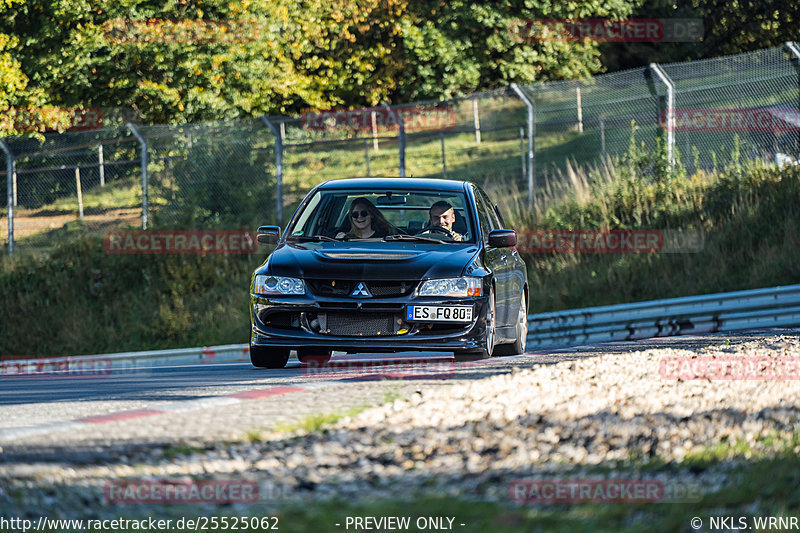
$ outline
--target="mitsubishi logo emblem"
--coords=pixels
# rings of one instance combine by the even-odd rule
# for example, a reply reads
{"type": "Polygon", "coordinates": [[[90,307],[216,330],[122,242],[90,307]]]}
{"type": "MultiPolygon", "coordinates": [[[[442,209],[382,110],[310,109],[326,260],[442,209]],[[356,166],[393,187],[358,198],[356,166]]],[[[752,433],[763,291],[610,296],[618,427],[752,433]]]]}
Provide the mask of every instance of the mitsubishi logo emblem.
{"type": "Polygon", "coordinates": [[[352,297],[372,297],[372,295],[366,286],[363,282],[359,282],[356,287],[351,294],[352,297]]]}

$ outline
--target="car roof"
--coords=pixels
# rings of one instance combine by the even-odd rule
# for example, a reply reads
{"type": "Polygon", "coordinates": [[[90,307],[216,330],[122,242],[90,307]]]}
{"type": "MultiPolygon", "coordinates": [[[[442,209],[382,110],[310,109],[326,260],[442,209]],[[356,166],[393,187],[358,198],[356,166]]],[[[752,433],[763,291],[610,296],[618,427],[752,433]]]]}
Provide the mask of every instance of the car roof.
{"type": "Polygon", "coordinates": [[[338,189],[361,188],[367,189],[372,188],[380,189],[389,188],[401,188],[415,190],[422,190],[429,189],[449,191],[463,191],[468,182],[442,179],[422,178],[379,177],[381,178],[350,178],[327,181],[319,185],[319,189],[338,189]]]}

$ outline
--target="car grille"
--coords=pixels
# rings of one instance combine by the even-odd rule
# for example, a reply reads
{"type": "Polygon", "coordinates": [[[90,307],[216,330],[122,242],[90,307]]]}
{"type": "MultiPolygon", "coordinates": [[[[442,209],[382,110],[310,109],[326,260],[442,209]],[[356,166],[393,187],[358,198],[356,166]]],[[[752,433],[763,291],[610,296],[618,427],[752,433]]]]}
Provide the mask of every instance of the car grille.
{"type": "MultiPolygon", "coordinates": [[[[418,281],[365,281],[363,285],[366,285],[373,297],[382,298],[407,296],[417,287],[418,281]]],[[[311,280],[307,279],[306,281],[310,289],[315,295],[324,296],[346,297],[351,295],[359,281],[345,280],[311,280]]]]}
{"type": "Polygon", "coordinates": [[[397,327],[398,315],[387,313],[372,313],[334,312],[326,312],[326,328],[323,332],[330,335],[349,336],[373,336],[396,335],[397,327]]]}
{"type": "Polygon", "coordinates": [[[259,319],[265,326],[280,329],[300,329],[300,313],[294,312],[276,312],[270,313],[266,311],[262,311],[259,315],[259,319]]]}

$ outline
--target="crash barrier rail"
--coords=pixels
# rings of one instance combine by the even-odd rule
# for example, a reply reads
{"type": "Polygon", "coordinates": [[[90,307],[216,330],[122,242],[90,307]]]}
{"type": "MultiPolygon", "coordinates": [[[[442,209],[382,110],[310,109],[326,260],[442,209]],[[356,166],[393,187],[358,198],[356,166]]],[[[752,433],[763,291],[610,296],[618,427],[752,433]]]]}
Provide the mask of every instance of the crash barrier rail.
{"type": "Polygon", "coordinates": [[[44,361],[49,369],[54,369],[53,374],[66,373],[76,364],[84,361],[101,360],[108,363],[107,367],[113,374],[116,368],[120,368],[127,372],[134,371],[140,366],[144,367],[202,363],[215,363],[245,361],[249,361],[249,344],[231,344],[208,347],[199,347],[106,354],[80,355],[58,357],[34,358],[5,357],[0,360],[0,377],[13,375],[29,371],[36,373],[35,365],[44,361]]]}
{"type": "Polygon", "coordinates": [[[744,329],[800,326],[800,285],[790,285],[769,288],[649,301],[627,304],[604,306],[528,315],[527,349],[558,347],[602,342],[636,340],[645,338],[740,330],[744,329]]]}
{"type": "MultiPolygon", "coordinates": [[[[800,284],[768,288],[595,307],[528,315],[527,349],[552,348],[606,342],[635,340],[648,338],[731,331],[747,329],[800,326],[800,284]]],[[[249,360],[249,344],[232,344],[218,346],[74,356],[52,359],[48,361],[102,358],[121,363],[154,365],[234,362],[249,360]]],[[[15,358],[0,361],[0,377],[11,367],[34,363],[37,359],[23,360],[15,358]]]]}

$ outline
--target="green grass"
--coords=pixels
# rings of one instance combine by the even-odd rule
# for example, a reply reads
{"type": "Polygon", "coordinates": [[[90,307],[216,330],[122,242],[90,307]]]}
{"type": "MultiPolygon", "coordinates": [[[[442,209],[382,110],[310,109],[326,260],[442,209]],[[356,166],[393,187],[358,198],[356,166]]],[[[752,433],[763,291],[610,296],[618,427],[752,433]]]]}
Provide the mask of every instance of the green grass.
{"type": "MultiPolygon", "coordinates": [[[[663,150],[645,150],[634,144],[624,159],[610,160],[593,170],[572,170],[562,173],[539,190],[533,210],[528,206],[526,190],[509,166],[505,177],[488,177],[482,182],[500,202],[510,226],[519,229],[645,228],[701,231],[705,247],[697,253],[617,254],[527,254],[532,313],[795,283],[800,279],[800,167],[778,168],[760,163],[736,164],[714,173],[691,173],[665,168],[663,150]]],[[[31,237],[31,246],[20,245],[16,257],[0,259],[0,291],[5,305],[0,306],[0,353],[5,355],[56,356],[248,342],[248,287],[252,271],[267,257],[265,248],[252,255],[225,256],[115,255],[103,251],[101,235],[75,220],[52,234],[31,237]]],[[[518,140],[494,138],[476,148],[470,133],[446,141],[474,166],[473,173],[503,173],[498,162],[518,148],[518,140]]],[[[136,187],[132,182],[87,195],[92,204],[131,201],[136,187]]],[[[420,150],[420,169],[433,172],[438,156],[436,139],[427,145],[409,142],[409,150],[420,150]]],[[[197,220],[193,227],[252,227],[257,223],[222,217],[197,220]]],[[[340,153],[323,165],[339,165],[360,155],[340,153]]],[[[258,198],[248,200],[231,184],[226,194],[259,204],[258,198]]],[[[737,161],[735,144],[725,156],[724,160],[737,161]]],[[[308,171],[308,183],[325,178],[308,171]]],[[[310,162],[321,154],[302,154],[310,162]]],[[[448,170],[456,175],[461,170],[456,164],[448,170]]],[[[300,200],[301,189],[296,189],[294,203],[300,200]]],[[[575,134],[563,132],[564,140],[575,134]]],[[[66,208],[57,203],[48,208],[66,208]]]]}
{"type": "Polygon", "coordinates": [[[530,210],[519,194],[511,194],[509,217],[514,228],[563,229],[631,228],[698,231],[704,235],[704,247],[696,253],[615,254],[529,254],[525,258],[528,263],[534,312],[636,301],[796,283],[800,270],[800,167],[779,168],[759,163],[737,166],[712,174],[681,175],[680,171],[644,179],[640,164],[655,164],[654,157],[642,157],[629,164],[615,165],[589,173],[573,172],[569,189],[555,190],[548,199],[530,210]]]}
{"type": "Polygon", "coordinates": [[[176,445],[168,448],[164,449],[163,453],[164,457],[170,459],[178,457],[184,455],[191,455],[206,452],[205,448],[201,448],[197,447],[182,445],[176,445]]]}
{"type": "Polygon", "coordinates": [[[452,497],[422,497],[411,495],[400,500],[383,500],[372,498],[367,494],[357,502],[339,500],[300,506],[288,505],[281,507],[278,513],[287,530],[331,532],[342,530],[334,524],[345,524],[347,517],[388,516],[427,517],[452,517],[457,531],[564,531],[624,531],[639,532],[662,531],[690,531],[689,520],[699,516],[707,527],[710,516],[796,516],[800,510],[800,497],[796,489],[800,481],[800,457],[798,453],[798,433],[791,435],[772,433],[758,439],[756,446],[737,442],[714,446],[687,456],[682,462],[666,464],[660,461],[652,461],[642,464],[632,461],[583,469],[579,477],[585,479],[607,479],[611,474],[620,479],[650,478],[660,473],[666,486],[672,479],[684,484],[693,484],[693,476],[702,470],[717,466],[728,478],[716,489],[701,489],[686,501],[647,503],[585,503],[563,504],[512,503],[509,499],[489,502],[463,495],[452,497]]]}
{"type": "Polygon", "coordinates": [[[57,244],[52,252],[42,255],[26,254],[0,265],[0,291],[4,296],[4,305],[0,311],[0,352],[4,355],[32,355],[51,356],[101,353],[143,349],[150,345],[152,349],[247,342],[248,329],[247,290],[251,273],[264,255],[217,256],[117,255],[105,253],[100,236],[83,234],[57,244]]]}
{"type": "Polygon", "coordinates": [[[354,416],[370,407],[368,404],[326,413],[316,413],[303,416],[296,421],[276,424],[274,428],[277,431],[290,433],[301,432],[308,433],[321,431],[329,427],[344,418],[354,416]]]}
{"type": "MultiPolygon", "coordinates": [[[[225,507],[203,509],[191,516],[278,516],[279,531],[334,533],[355,529],[352,520],[357,517],[409,517],[412,526],[408,531],[420,531],[414,526],[419,518],[438,518],[447,526],[452,518],[452,531],[475,532],[612,532],[693,531],[689,522],[696,517],[701,518],[704,526],[700,531],[710,531],[710,517],[730,516],[747,518],[752,528],[754,516],[792,517],[800,515],[800,458],[792,448],[796,441],[791,437],[783,440],[782,451],[746,457],[746,448],[737,447],[733,454],[720,454],[715,451],[698,455],[715,457],[706,466],[720,469],[707,478],[717,486],[703,488],[684,501],[636,503],[515,503],[508,497],[508,481],[488,482],[498,492],[494,502],[458,487],[444,487],[436,494],[436,484],[430,484],[425,495],[409,491],[395,499],[378,498],[367,490],[355,498],[314,499],[314,492],[302,491],[303,503],[291,503],[277,499],[235,511],[225,507]]],[[[580,479],[631,479],[653,478],[657,473],[665,486],[671,483],[694,484],[693,479],[701,480],[696,463],[686,459],[681,463],[659,464],[645,473],[628,465],[602,465],[581,470],[580,479]]],[[[187,515],[187,507],[178,505],[150,505],[141,510],[131,509],[124,518],[136,519],[142,516],[173,520],[187,515]]],[[[7,491],[10,505],[27,497],[22,489],[11,488],[7,491]]],[[[376,486],[392,484],[395,489],[402,488],[402,479],[374,479],[376,486]]],[[[534,475],[515,476],[509,479],[531,479],[534,475]]],[[[482,485],[478,489],[478,493],[489,487],[482,485]]],[[[553,476],[559,480],[571,476],[553,476]]]]}
{"type": "MultiPolygon", "coordinates": [[[[85,213],[89,213],[110,208],[131,207],[141,207],[141,180],[137,177],[130,177],[125,179],[114,181],[102,186],[96,186],[88,190],[82,191],[82,199],[85,213]]],[[[77,195],[58,199],[51,203],[33,211],[32,214],[39,212],[70,213],[77,213],[77,195]]]]}

